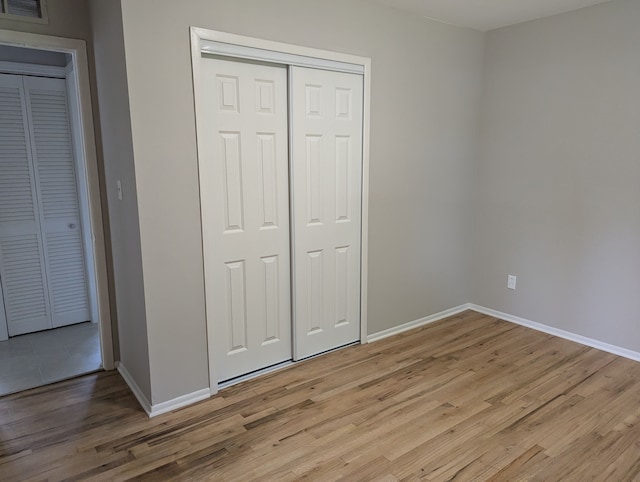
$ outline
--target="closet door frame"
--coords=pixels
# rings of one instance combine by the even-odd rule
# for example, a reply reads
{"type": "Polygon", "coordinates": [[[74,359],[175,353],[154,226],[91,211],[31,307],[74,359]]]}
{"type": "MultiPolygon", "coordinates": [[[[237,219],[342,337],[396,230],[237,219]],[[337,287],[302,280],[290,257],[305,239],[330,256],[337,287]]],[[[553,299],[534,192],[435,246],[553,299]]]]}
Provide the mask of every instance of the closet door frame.
{"type": "MultiPolygon", "coordinates": [[[[24,69],[24,64],[4,63],[2,71],[31,75],[35,73],[32,69],[43,69],[42,75],[66,78],[70,97],[74,96],[77,101],[70,112],[70,120],[73,132],[76,127],[80,134],[79,139],[72,139],[74,149],[81,149],[81,155],[76,160],[79,202],[84,206],[81,210],[81,217],[85,222],[87,253],[92,255],[88,264],[89,284],[96,294],[91,306],[92,317],[97,315],[96,321],[99,325],[102,360],[102,365],[105,370],[115,369],[112,326],[109,295],[105,240],[100,191],[99,171],[96,151],[86,43],[82,40],[21,32],[0,29],[0,45],[4,45],[70,54],[72,72],[63,68],[56,69],[39,66],[29,66],[25,72],[14,69],[24,69]],[[86,210],[83,217],[82,209],[86,210]]],[[[0,340],[3,334],[0,326],[0,340]]]]}
{"type": "MultiPolygon", "coordinates": [[[[201,61],[207,61],[201,57],[203,53],[219,55],[244,60],[262,61],[290,66],[299,66],[359,74],[363,76],[362,175],[361,241],[360,286],[360,343],[367,343],[367,290],[368,268],[368,221],[369,161],[371,58],[293,45],[196,27],[190,27],[191,49],[196,121],[203,116],[200,111],[203,107],[198,101],[201,92],[206,88],[201,81],[201,61]]],[[[211,396],[218,392],[218,380],[211,357],[209,357],[209,375],[211,396]]],[[[198,145],[198,156],[200,159],[200,149],[198,145]]],[[[292,306],[292,313],[295,313],[295,306],[292,306]]],[[[295,322],[293,328],[295,338],[295,322]]]]}

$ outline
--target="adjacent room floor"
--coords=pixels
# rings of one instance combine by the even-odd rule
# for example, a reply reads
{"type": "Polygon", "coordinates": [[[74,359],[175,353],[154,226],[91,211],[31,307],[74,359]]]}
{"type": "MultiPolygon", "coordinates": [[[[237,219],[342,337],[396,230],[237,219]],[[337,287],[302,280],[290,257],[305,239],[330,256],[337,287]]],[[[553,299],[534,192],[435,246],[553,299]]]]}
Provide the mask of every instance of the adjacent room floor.
{"type": "Polygon", "coordinates": [[[209,400],[148,420],[117,372],[102,372],[0,399],[1,432],[0,471],[7,480],[35,479],[150,480],[386,480],[491,480],[495,481],[532,480],[636,480],[640,473],[640,363],[470,311],[437,323],[367,345],[349,347],[226,389],[209,400]]]}
{"type": "Polygon", "coordinates": [[[101,358],[98,327],[97,323],[85,322],[60,328],[14,337],[0,343],[0,396],[31,388],[40,386],[97,370],[101,368],[101,358]]]}

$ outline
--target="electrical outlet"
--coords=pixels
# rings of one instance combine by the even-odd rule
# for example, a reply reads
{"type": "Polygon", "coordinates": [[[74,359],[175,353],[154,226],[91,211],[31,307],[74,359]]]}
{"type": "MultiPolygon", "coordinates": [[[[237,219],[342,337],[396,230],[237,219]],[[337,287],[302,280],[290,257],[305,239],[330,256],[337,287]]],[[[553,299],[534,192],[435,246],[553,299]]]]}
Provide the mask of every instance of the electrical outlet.
{"type": "Polygon", "coordinates": [[[516,290],[516,283],[517,277],[513,275],[508,275],[508,281],[507,285],[508,289],[516,290]]]}

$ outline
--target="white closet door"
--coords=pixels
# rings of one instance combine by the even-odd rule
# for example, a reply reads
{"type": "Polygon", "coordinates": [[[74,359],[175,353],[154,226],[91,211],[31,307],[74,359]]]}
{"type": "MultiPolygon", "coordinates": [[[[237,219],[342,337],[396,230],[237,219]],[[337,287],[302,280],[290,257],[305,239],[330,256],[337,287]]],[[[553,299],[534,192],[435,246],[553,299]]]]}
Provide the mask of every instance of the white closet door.
{"type": "Polygon", "coordinates": [[[35,174],[33,168],[23,81],[21,76],[0,74],[0,280],[6,313],[6,319],[9,337],[45,329],[51,327],[43,248],[37,199],[35,174]]]}
{"type": "Polygon", "coordinates": [[[294,265],[295,344],[294,357],[300,359],[360,340],[360,300],[362,147],[363,79],[358,75],[295,67],[291,67],[291,76],[293,221],[294,265]]]}
{"type": "Polygon", "coordinates": [[[202,64],[203,98],[198,107],[198,135],[208,333],[210,357],[218,380],[222,381],[291,359],[290,271],[288,193],[287,94],[286,68],[208,58],[202,64]]]}
{"type": "Polygon", "coordinates": [[[87,283],[73,151],[72,146],[65,80],[24,76],[26,102],[31,130],[31,144],[38,195],[46,266],[48,292],[51,305],[52,326],[57,327],[90,320],[87,283]]]}

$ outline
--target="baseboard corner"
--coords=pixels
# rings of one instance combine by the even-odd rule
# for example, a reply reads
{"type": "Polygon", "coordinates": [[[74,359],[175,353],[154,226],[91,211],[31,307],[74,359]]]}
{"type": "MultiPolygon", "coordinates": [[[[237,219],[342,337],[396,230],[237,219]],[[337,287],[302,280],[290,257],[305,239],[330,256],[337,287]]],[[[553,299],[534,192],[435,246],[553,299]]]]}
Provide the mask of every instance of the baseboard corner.
{"type": "Polygon", "coordinates": [[[513,315],[482,306],[470,303],[468,308],[474,311],[535,330],[600,350],[629,359],[640,362],[640,353],[626,348],[604,342],[538,322],[533,321],[513,315]]]}
{"type": "Polygon", "coordinates": [[[211,394],[211,389],[207,387],[182,396],[177,397],[171,400],[151,405],[149,416],[150,418],[185,407],[206,399],[210,398],[211,394]]]}
{"type": "Polygon", "coordinates": [[[151,417],[152,410],[152,406],[122,362],[120,360],[117,364],[117,369],[120,374],[139,403],[147,415],[147,416],[151,417]]]}
{"type": "Polygon", "coordinates": [[[472,306],[468,303],[466,303],[416,320],[412,321],[387,329],[371,334],[367,336],[367,343],[375,342],[404,332],[413,329],[432,323],[439,321],[443,319],[460,313],[467,310],[472,306]]]}

